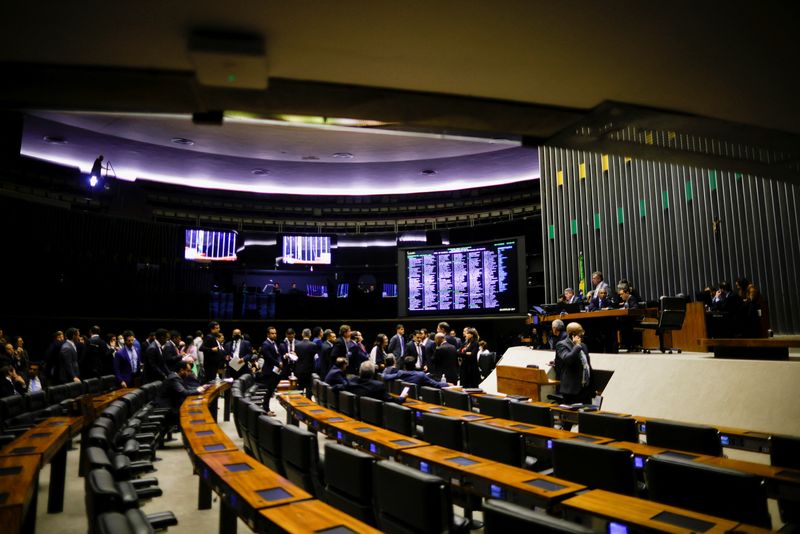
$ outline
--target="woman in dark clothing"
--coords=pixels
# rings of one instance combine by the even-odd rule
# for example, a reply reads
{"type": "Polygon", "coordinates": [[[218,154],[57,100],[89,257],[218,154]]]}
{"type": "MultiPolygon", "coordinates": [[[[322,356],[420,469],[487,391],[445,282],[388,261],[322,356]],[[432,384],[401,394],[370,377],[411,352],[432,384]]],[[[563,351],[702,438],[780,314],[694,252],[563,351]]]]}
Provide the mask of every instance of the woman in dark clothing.
{"type": "Polygon", "coordinates": [[[481,381],[478,363],[479,341],[479,336],[476,328],[467,328],[465,339],[459,352],[461,356],[460,377],[460,383],[463,388],[477,388],[481,381]]]}

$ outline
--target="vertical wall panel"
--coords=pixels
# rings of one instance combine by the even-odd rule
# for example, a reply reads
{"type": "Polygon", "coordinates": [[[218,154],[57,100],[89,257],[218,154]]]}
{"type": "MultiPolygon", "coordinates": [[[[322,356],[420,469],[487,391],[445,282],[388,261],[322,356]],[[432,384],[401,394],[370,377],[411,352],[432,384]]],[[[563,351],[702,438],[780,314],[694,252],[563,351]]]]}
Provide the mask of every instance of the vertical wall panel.
{"type": "MultiPolygon", "coordinates": [[[[578,286],[578,256],[583,251],[588,284],[591,271],[601,270],[611,286],[622,277],[631,280],[643,298],[653,301],[663,294],[687,293],[692,295],[708,285],[745,276],[756,284],[768,301],[772,328],[778,333],[800,333],[800,215],[800,186],[766,178],[651,161],[625,159],[617,156],[608,156],[608,172],[603,172],[603,154],[543,146],[540,150],[543,245],[546,299],[555,300],[564,288],[578,286]],[[580,163],[586,163],[586,179],[580,179],[580,163]],[[714,234],[713,220],[720,218],[719,236],[714,234]],[[559,170],[563,173],[563,186],[556,183],[559,170]],[[577,236],[571,233],[573,219],[577,222],[577,236]],[[555,227],[555,238],[550,240],[548,227],[555,227]],[[599,214],[600,230],[595,230],[595,214],[599,214]],[[625,217],[621,224],[617,221],[620,208],[625,217]],[[668,195],[668,208],[663,207],[664,192],[668,195]],[[691,183],[691,198],[687,198],[687,183],[691,183]],[[646,215],[639,214],[642,201],[646,215]]],[[[692,145],[696,151],[711,150],[706,141],[679,137],[673,143],[692,145]]],[[[714,145],[713,151],[746,152],[748,147],[714,145]]],[[[658,143],[670,142],[657,136],[658,143]]]]}

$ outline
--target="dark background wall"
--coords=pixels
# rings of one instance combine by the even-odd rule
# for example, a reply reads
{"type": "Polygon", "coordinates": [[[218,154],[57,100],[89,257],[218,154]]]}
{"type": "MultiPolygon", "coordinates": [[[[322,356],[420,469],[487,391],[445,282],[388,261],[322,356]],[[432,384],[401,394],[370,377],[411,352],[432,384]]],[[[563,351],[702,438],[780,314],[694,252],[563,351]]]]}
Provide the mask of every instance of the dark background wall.
{"type": "Polygon", "coordinates": [[[692,295],[709,285],[743,276],[757,285],[768,300],[772,328],[779,333],[800,333],[800,220],[800,186],[748,174],[550,147],[543,147],[540,151],[543,249],[545,298],[552,301],[568,286],[578,286],[578,255],[583,251],[588,282],[592,270],[601,270],[611,285],[621,278],[630,279],[643,298],[648,300],[681,292],[692,295]]]}

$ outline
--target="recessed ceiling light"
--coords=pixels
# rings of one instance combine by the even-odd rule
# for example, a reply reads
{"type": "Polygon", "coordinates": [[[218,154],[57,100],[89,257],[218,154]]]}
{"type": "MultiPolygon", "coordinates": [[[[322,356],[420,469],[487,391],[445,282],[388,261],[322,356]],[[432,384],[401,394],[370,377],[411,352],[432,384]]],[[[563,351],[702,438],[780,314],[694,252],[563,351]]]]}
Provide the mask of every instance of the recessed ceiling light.
{"type": "Polygon", "coordinates": [[[69,143],[65,138],[59,136],[43,135],[43,141],[49,144],[62,145],[69,143]]]}
{"type": "Polygon", "coordinates": [[[430,176],[438,174],[438,171],[431,169],[424,169],[420,171],[420,174],[424,176],[430,176]]]}
{"type": "Polygon", "coordinates": [[[334,158],[345,159],[353,159],[354,157],[355,156],[351,153],[347,152],[339,152],[332,154],[333,159],[334,158]]]}
{"type": "Polygon", "coordinates": [[[304,156],[303,155],[302,160],[309,161],[314,161],[319,160],[319,157],[315,156],[304,156]]]}
{"type": "Polygon", "coordinates": [[[261,176],[270,174],[270,171],[267,169],[259,168],[255,168],[250,171],[254,175],[261,176]]]}
{"type": "Polygon", "coordinates": [[[192,146],[196,143],[192,140],[187,138],[177,137],[175,137],[171,139],[172,143],[185,146],[192,146]]]}

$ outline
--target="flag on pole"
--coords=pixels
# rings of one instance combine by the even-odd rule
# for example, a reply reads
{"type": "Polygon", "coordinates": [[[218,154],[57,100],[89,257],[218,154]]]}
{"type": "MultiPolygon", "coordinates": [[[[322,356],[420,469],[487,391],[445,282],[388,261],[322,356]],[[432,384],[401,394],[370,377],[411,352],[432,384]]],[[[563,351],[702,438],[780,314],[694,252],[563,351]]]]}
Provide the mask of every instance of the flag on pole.
{"type": "Polygon", "coordinates": [[[579,272],[578,298],[583,299],[586,286],[585,274],[584,263],[584,257],[582,251],[579,254],[578,264],[579,272]]]}

